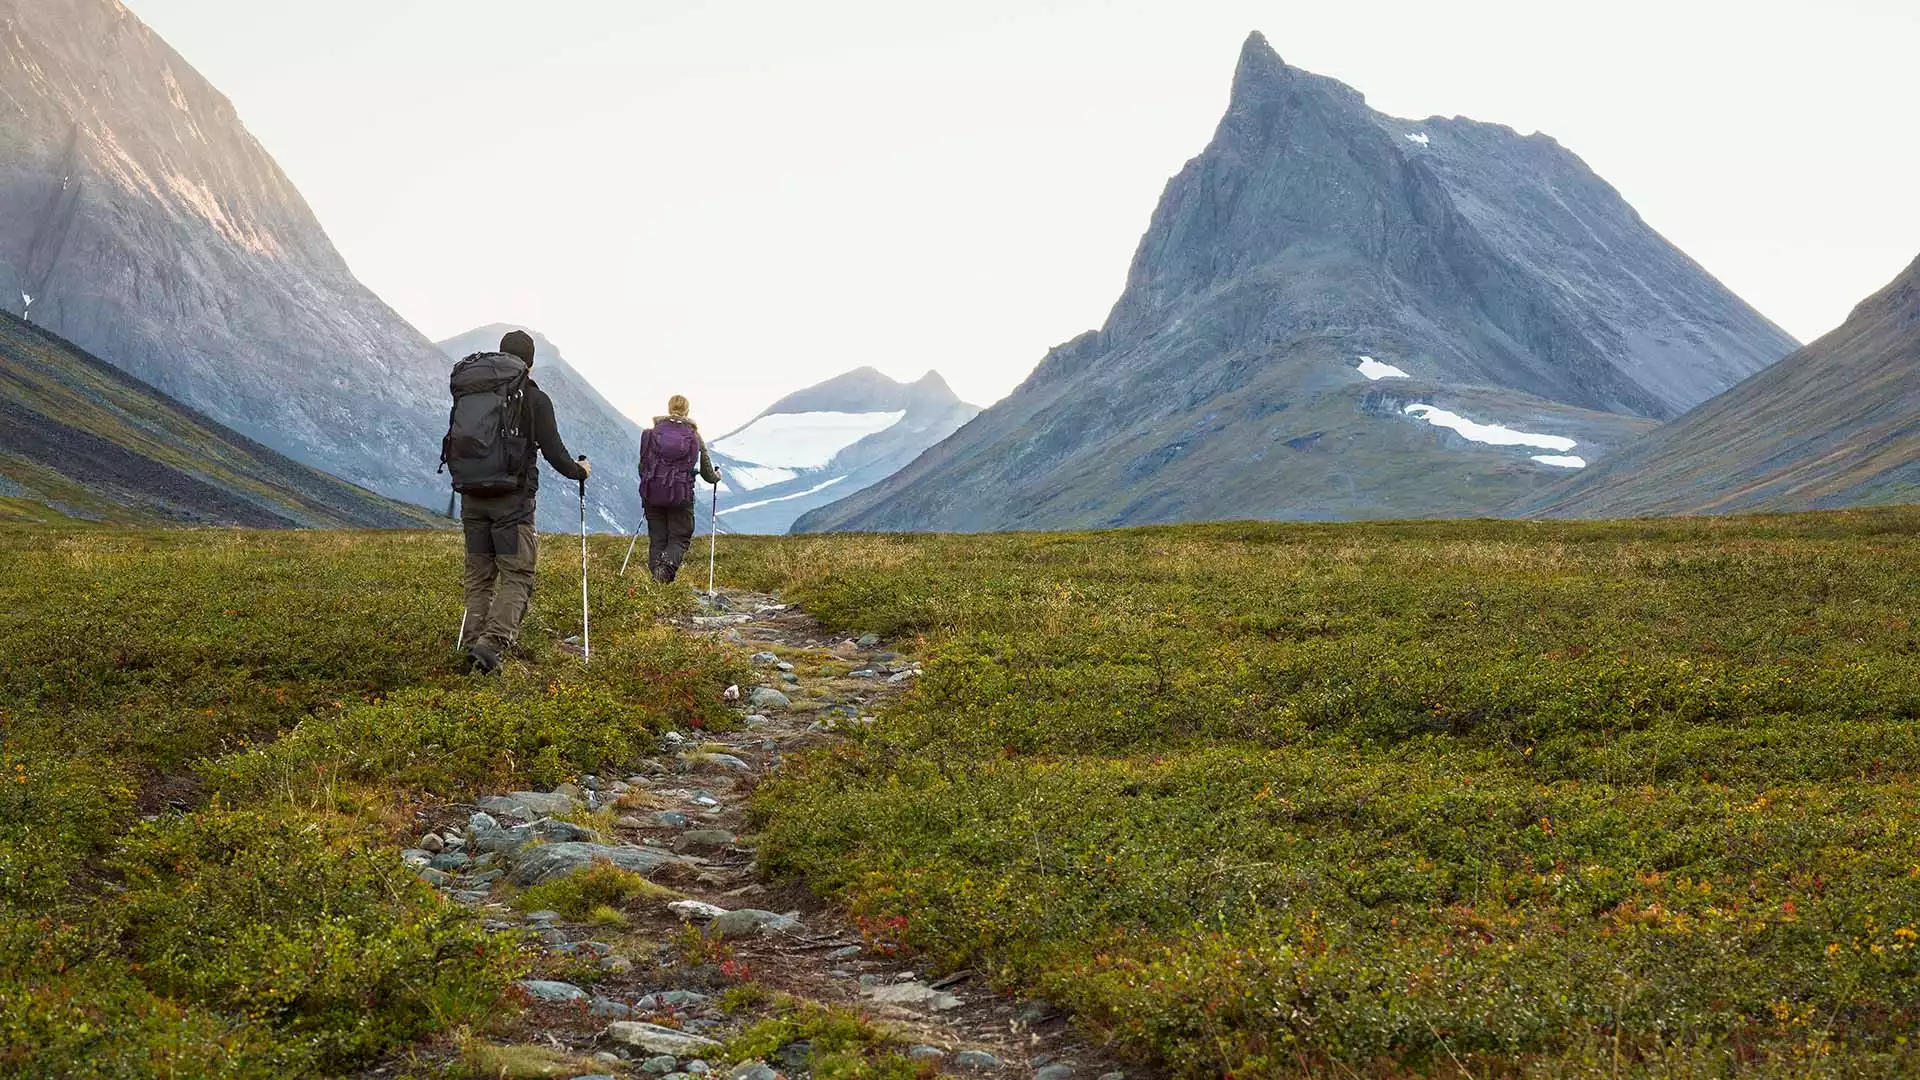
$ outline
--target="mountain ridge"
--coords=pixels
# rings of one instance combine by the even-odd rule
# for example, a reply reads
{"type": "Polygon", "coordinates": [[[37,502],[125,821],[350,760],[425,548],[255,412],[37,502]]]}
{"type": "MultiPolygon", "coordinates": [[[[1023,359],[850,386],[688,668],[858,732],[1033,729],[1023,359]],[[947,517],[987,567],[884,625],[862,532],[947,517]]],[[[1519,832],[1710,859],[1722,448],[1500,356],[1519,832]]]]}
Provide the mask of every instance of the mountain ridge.
{"type": "Polygon", "coordinates": [[[785,533],[802,513],[828,504],[886,478],[976,416],[981,410],[961,400],[936,370],[909,382],[901,382],[867,365],[783,396],[745,425],[709,441],[715,462],[724,474],[728,504],[719,511],[723,527],[737,532],[785,533]]]}
{"type": "Polygon", "coordinates": [[[1554,140],[1476,121],[1408,121],[1373,112],[1353,87],[1286,65],[1257,33],[1240,50],[1230,103],[1207,146],[1170,179],[1130,263],[1126,285],[1103,325],[1051,350],[1015,392],[892,478],[797,521],[796,530],[957,530],[1090,527],[1241,517],[1318,520],[1487,514],[1558,481],[1552,463],[1420,424],[1435,409],[1484,425],[1509,425],[1596,459],[1787,353],[1795,343],[1648,227],[1614,189],[1554,140]],[[1388,384],[1360,370],[1370,360],[1400,372],[1388,384]]]}
{"type": "Polygon", "coordinates": [[[165,523],[270,528],[422,528],[444,525],[423,508],[391,500],[300,463],[218,423],[40,327],[0,311],[0,518],[41,519],[41,513],[23,504],[37,504],[65,517],[133,524],[165,523]]]}
{"type": "Polygon", "coordinates": [[[1920,497],[1920,261],[1919,257],[1887,285],[1857,305],[1839,328],[1631,445],[1594,468],[1517,508],[1521,515],[1580,518],[1821,510],[1914,501],[1920,497]]]}

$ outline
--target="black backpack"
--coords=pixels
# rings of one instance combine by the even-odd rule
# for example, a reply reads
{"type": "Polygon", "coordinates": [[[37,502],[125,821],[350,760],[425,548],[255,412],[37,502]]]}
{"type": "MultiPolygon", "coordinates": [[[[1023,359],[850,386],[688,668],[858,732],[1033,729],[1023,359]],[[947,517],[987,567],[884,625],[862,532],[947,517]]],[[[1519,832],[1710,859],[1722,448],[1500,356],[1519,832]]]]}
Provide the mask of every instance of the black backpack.
{"type": "Polygon", "coordinates": [[[448,431],[444,437],[441,464],[451,475],[453,490],[469,496],[498,496],[520,491],[525,484],[532,444],[526,397],[529,369],[526,363],[509,353],[477,353],[457,362],[451,373],[450,388],[453,399],[448,431]]]}

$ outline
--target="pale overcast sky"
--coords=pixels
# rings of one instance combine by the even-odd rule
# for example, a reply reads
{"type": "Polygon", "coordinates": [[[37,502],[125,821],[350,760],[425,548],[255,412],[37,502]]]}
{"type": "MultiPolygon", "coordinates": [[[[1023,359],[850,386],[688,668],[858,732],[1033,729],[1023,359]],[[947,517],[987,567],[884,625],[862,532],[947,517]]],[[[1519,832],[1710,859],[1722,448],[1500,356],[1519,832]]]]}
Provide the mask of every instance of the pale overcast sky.
{"type": "Polygon", "coordinates": [[[1165,180],[1204,146],[1224,106],[1233,63],[1247,31],[1261,28],[1287,62],[1350,82],[1378,109],[1401,116],[1463,115],[1554,135],[1621,190],[1646,219],[1750,302],[1803,340],[1822,334],[1920,252],[1920,3],[1915,0],[1477,0],[1346,3],[1233,0],[971,0],[966,4],[881,0],[328,0],[128,0],[130,6],[221,90],[306,196],[359,277],[433,338],[486,322],[520,322],[544,332],[628,414],[644,420],[674,391],[689,394],[709,431],[738,424],[781,394],[866,363],[904,379],[938,368],[966,398],[987,405],[1022,380],[1048,348],[1102,322],[1165,180]]]}

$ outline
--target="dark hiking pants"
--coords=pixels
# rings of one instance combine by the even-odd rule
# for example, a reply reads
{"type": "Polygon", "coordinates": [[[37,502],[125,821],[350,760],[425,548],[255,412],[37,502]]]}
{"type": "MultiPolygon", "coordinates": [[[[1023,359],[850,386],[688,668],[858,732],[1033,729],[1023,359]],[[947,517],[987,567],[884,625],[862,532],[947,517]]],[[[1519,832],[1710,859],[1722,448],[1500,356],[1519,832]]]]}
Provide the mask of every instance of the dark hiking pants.
{"type": "Polygon", "coordinates": [[[483,641],[499,653],[513,644],[533,590],[537,553],[537,537],[534,524],[536,503],[531,492],[492,497],[462,497],[461,509],[465,540],[465,641],[470,645],[483,641]]]}
{"type": "Polygon", "coordinates": [[[649,536],[649,567],[656,581],[669,582],[673,581],[690,545],[695,529],[695,511],[692,504],[673,507],[644,506],[649,536]]]}

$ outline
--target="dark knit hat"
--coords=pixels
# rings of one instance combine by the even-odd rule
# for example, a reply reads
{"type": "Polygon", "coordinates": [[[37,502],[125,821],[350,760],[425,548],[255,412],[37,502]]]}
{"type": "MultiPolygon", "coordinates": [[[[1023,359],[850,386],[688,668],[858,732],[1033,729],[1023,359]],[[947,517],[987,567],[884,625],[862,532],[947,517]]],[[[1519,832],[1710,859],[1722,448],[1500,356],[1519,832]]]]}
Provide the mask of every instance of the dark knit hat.
{"type": "Polygon", "coordinates": [[[499,346],[500,351],[519,357],[530,366],[533,362],[535,351],[535,344],[530,335],[521,330],[513,330],[504,335],[499,346]]]}

